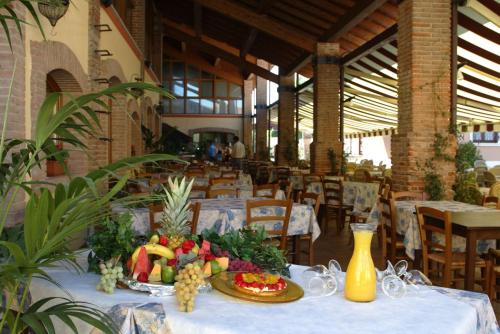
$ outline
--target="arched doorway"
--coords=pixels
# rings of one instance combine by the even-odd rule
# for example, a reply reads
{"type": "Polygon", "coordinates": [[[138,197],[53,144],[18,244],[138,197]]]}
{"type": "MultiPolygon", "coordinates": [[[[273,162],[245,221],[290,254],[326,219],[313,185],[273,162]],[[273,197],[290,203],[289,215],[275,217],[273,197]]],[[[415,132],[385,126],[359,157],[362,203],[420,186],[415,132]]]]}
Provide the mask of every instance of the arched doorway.
{"type": "MultiPolygon", "coordinates": [[[[82,93],[81,87],[72,74],[65,70],[61,69],[55,69],[46,74],[46,96],[53,93],[68,93],[72,95],[78,95],[82,93]]],[[[69,172],[73,174],[84,172],[82,161],[86,160],[83,152],[73,151],[67,161],[69,172]]],[[[46,161],[46,177],[52,177],[64,175],[64,170],[59,162],[55,160],[50,159],[46,161]]],[[[55,106],[54,113],[57,113],[64,104],[69,101],[70,97],[60,94],[55,106]]],[[[62,149],[64,144],[62,141],[56,141],[56,147],[62,149]]],[[[67,143],[64,145],[71,145],[67,143]]]]}
{"type": "Polygon", "coordinates": [[[130,124],[131,123],[130,129],[131,127],[131,138],[130,155],[133,156],[141,155],[142,153],[142,138],[140,124],[141,126],[141,121],[138,112],[134,111],[136,112],[132,112],[130,124]]]}

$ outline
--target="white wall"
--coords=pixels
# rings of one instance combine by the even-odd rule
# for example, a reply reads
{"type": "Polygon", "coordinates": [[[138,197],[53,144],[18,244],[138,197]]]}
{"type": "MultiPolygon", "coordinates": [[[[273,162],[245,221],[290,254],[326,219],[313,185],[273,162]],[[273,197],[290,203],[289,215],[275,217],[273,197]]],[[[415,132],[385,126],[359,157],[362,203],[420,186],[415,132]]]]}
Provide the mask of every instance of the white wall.
{"type": "MultiPolygon", "coordinates": [[[[181,117],[174,117],[164,116],[162,120],[165,123],[171,126],[175,127],[180,131],[184,133],[189,135],[190,130],[198,129],[203,128],[213,128],[226,129],[234,131],[240,138],[242,138],[243,128],[242,130],[243,121],[243,117],[217,117],[211,116],[195,115],[197,116],[181,117]]],[[[249,144],[248,142],[243,144],[249,144]]]]}

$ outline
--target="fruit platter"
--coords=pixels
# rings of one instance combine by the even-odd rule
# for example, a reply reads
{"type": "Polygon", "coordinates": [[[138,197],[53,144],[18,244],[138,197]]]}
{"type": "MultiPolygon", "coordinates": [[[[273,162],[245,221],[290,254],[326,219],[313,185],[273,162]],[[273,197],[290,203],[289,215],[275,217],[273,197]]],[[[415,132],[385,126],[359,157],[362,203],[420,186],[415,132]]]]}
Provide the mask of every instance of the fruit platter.
{"type": "MultiPolygon", "coordinates": [[[[221,236],[214,230],[206,230],[200,235],[191,234],[191,227],[189,221],[189,204],[188,197],[192,184],[183,181],[169,179],[168,187],[164,188],[163,211],[159,227],[146,239],[138,240],[126,230],[130,227],[125,218],[120,218],[115,221],[105,224],[106,230],[101,230],[90,242],[92,251],[89,257],[89,269],[102,275],[96,289],[108,293],[113,293],[115,287],[125,288],[141,292],[145,292],[157,297],[176,296],[180,311],[189,312],[193,310],[195,297],[199,292],[211,291],[211,284],[217,284],[222,274],[244,272],[246,276],[238,276],[241,280],[240,293],[250,295],[253,288],[258,289],[263,283],[269,295],[284,295],[289,297],[290,286],[295,285],[282,277],[289,276],[288,264],[284,253],[271,244],[265,242],[267,235],[263,228],[255,230],[249,228],[231,231],[221,236]],[[120,259],[126,259],[125,264],[120,263],[120,259]]],[[[263,297],[259,292],[254,290],[253,297],[263,297]]],[[[296,288],[291,289],[296,297],[296,288]]]]}

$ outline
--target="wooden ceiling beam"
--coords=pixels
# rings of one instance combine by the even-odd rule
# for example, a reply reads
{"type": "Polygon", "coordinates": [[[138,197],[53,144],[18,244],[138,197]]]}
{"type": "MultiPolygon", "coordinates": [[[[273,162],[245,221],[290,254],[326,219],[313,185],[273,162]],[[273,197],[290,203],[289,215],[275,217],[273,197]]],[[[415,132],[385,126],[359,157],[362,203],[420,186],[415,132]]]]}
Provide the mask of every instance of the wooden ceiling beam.
{"type": "MultiPolygon", "coordinates": [[[[362,22],[367,17],[383,5],[388,0],[362,0],[364,1],[359,1],[335,22],[318,40],[322,42],[326,42],[337,39],[362,22]]],[[[287,76],[299,71],[301,67],[312,61],[313,51],[302,55],[284,71],[287,76]]]]}
{"type": "Polygon", "coordinates": [[[196,38],[201,38],[202,34],[202,7],[200,4],[199,0],[194,0],[193,5],[193,6],[194,28],[196,33],[196,38]]]}
{"type": "MultiPolygon", "coordinates": [[[[240,57],[244,59],[249,52],[257,36],[258,32],[258,30],[254,27],[252,28],[251,28],[248,36],[240,51],[240,57]]],[[[276,1],[277,0],[261,0],[257,13],[261,15],[266,14],[266,13],[273,5],[276,1]]]]}
{"type": "Polygon", "coordinates": [[[343,65],[348,65],[360,59],[376,50],[380,48],[384,45],[394,40],[396,40],[397,36],[397,24],[394,24],[383,32],[379,34],[358,48],[348,54],[342,58],[343,65]]]}
{"type": "Polygon", "coordinates": [[[237,4],[233,1],[227,0],[203,0],[200,4],[205,7],[218,12],[228,17],[243,23],[281,40],[289,44],[307,51],[311,53],[314,52],[315,44],[315,37],[302,32],[280,23],[264,15],[255,12],[237,4]]]}
{"type": "Polygon", "coordinates": [[[177,40],[186,42],[189,45],[199,50],[212,55],[212,56],[221,58],[237,66],[242,70],[248,71],[268,80],[278,83],[279,76],[257,65],[242,59],[241,58],[222,49],[197,38],[194,33],[190,34],[175,28],[171,23],[166,31],[166,35],[177,40]]]}
{"type": "Polygon", "coordinates": [[[165,54],[170,56],[173,58],[191,65],[199,67],[203,71],[211,73],[217,76],[236,84],[241,85],[243,78],[239,72],[235,70],[231,71],[226,70],[219,66],[214,66],[205,59],[198,54],[192,52],[182,53],[173,47],[169,45],[165,44],[164,47],[165,54]]]}

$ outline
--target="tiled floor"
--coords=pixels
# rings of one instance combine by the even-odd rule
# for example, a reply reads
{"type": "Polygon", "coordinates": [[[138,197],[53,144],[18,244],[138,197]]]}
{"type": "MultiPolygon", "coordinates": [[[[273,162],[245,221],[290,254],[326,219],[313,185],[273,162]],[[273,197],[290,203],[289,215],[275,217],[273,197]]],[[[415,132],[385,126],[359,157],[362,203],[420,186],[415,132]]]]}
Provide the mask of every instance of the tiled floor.
{"type": "MultiPolygon", "coordinates": [[[[335,226],[332,222],[327,234],[323,233],[315,242],[315,264],[322,264],[327,265],[330,259],[336,259],[340,264],[343,270],[346,270],[354,248],[349,243],[350,235],[351,231],[349,230],[347,225],[340,235],[337,235],[335,226]]],[[[375,266],[379,268],[385,268],[385,263],[383,263],[382,255],[376,235],[373,236],[371,251],[375,266]]],[[[500,302],[494,302],[493,305],[497,318],[500,319],[500,302]]],[[[301,264],[307,265],[308,254],[302,254],[300,260],[301,264]]],[[[302,247],[305,248],[305,243],[302,247]]]]}

